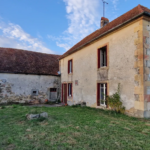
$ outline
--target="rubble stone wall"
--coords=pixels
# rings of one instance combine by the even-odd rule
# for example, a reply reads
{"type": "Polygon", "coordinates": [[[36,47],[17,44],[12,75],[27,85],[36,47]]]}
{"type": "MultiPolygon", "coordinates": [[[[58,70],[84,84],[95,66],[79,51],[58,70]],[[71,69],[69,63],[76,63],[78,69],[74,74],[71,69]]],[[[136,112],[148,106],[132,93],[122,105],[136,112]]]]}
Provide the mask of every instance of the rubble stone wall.
{"type": "Polygon", "coordinates": [[[27,103],[33,100],[40,100],[38,101],[43,102],[47,99],[50,100],[49,97],[50,92],[50,88],[55,88],[59,89],[57,91],[58,99],[60,99],[60,77],[47,75],[32,75],[18,74],[14,74],[0,73],[0,103],[23,103],[27,103]],[[32,96],[32,90],[38,90],[38,95],[34,96],[32,96]]]}

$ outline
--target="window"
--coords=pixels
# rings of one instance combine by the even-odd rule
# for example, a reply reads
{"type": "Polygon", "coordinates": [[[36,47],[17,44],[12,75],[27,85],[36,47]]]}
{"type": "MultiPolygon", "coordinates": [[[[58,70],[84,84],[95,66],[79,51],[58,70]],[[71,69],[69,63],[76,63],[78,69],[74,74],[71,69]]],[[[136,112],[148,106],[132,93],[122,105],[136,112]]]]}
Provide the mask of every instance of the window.
{"type": "Polygon", "coordinates": [[[98,83],[97,86],[97,104],[98,106],[102,105],[103,106],[107,106],[106,98],[107,92],[107,83],[98,83]]]}
{"type": "Polygon", "coordinates": [[[107,66],[107,46],[103,47],[99,49],[98,50],[98,68],[105,67],[107,66]]]}
{"type": "Polygon", "coordinates": [[[50,92],[56,92],[57,91],[56,88],[50,88],[50,92]]]}
{"type": "Polygon", "coordinates": [[[38,94],[38,90],[34,89],[32,91],[32,96],[37,96],[38,94]]]}
{"type": "Polygon", "coordinates": [[[72,83],[68,83],[68,96],[71,97],[72,97],[72,83]]]}
{"type": "Polygon", "coordinates": [[[72,68],[73,64],[72,60],[69,60],[68,63],[68,74],[73,72],[73,66],[72,68]]]}

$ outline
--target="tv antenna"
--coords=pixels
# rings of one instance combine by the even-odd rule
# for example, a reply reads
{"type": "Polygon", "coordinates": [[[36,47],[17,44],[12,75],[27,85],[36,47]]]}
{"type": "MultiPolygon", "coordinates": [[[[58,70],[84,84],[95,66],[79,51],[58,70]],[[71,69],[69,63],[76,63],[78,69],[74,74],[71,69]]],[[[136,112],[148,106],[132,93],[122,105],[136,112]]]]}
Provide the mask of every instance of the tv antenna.
{"type": "Polygon", "coordinates": [[[104,0],[102,0],[103,4],[103,17],[105,17],[105,4],[109,4],[104,0]]]}

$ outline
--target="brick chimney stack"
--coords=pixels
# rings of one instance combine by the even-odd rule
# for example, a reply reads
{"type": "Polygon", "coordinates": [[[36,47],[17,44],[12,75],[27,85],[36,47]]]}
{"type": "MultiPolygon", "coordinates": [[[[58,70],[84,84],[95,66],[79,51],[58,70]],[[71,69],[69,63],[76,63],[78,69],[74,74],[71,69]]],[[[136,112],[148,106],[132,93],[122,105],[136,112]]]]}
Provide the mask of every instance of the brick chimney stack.
{"type": "Polygon", "coordinates": [[[101,23],[100,27],[102,28],[103,27],[109,23],[109,20],[107,18],[103,17],[101,19],[101,23]]]}

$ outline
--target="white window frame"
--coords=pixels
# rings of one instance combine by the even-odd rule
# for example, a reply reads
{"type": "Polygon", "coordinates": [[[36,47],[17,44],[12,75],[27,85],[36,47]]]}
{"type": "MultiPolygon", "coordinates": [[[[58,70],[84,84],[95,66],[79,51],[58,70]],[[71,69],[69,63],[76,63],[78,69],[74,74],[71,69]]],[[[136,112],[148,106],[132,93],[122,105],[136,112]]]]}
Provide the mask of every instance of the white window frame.
{"type": "Polygon", "coordinates": [[[69,65],[70,65],[69,68],[69,73],[72,73],[72,60],[70,60],[69,65]]]}
{"type": "Polygon", "coordinates": [[[106,83],[100,83],[100,104],[101,106],[105,106],[106,108],[106,101],[105,103],[106,97],[106,83]],[[101,103],[101,98],[102,94],[104,94],[104,100],[103,98],[104,103],[101,103]],[[102,89],[101,85],[103,85],[103,93],[101,91],[101,87],[102,89]]]}

